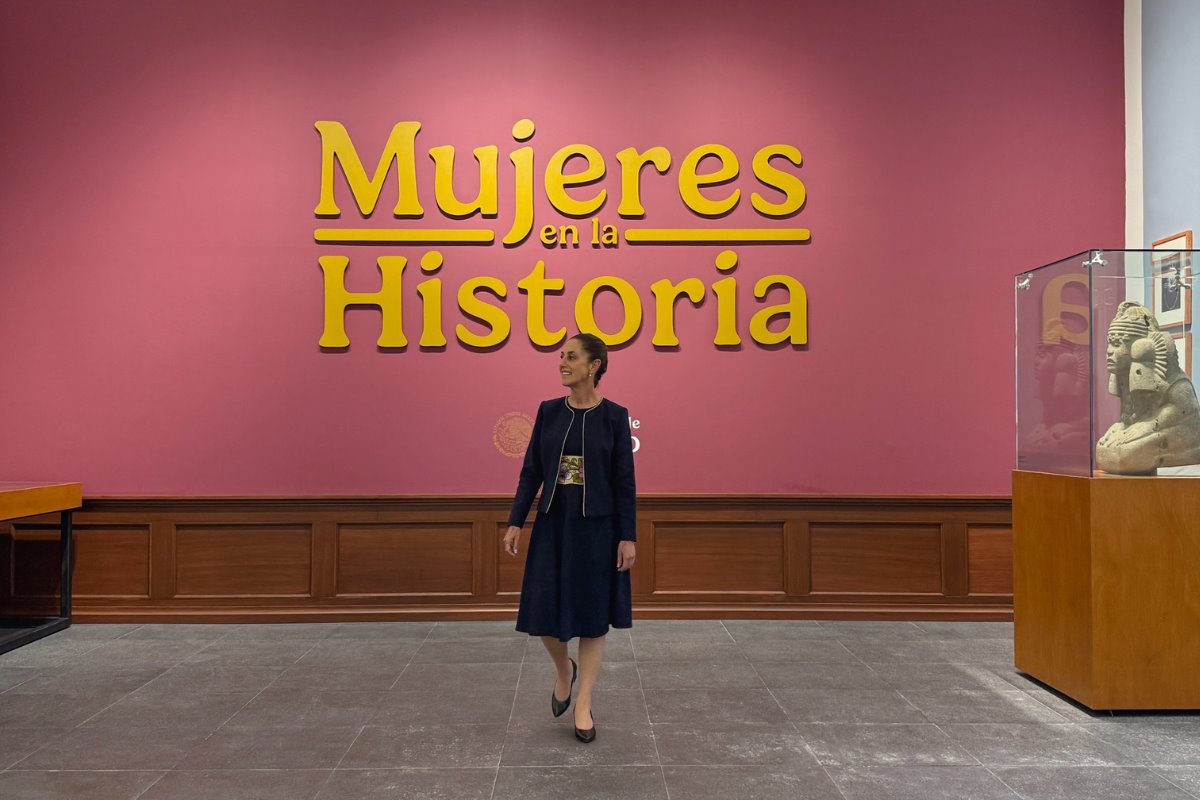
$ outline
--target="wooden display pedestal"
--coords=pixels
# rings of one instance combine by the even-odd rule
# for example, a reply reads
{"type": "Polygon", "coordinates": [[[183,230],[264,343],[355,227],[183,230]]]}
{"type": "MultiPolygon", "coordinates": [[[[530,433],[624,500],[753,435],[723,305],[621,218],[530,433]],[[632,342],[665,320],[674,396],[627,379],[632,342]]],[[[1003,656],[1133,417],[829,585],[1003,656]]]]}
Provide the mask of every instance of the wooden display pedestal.
{"type": "Polygon", "coordinates": [[[1095,710],[1140,709],[1200,709],[1200,478],[1106,477],[1073,477],[1016,470],[1013,481],[1015,667],[1095,710]]]}

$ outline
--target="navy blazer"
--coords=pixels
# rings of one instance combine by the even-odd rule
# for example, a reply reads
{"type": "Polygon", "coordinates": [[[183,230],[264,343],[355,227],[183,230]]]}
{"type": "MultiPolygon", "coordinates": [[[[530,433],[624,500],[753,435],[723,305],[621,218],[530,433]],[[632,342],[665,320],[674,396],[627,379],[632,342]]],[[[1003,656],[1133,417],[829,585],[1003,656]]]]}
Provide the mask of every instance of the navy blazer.
{"type": "Polygon", "coordinates": [[[518,486],[508,521],[509,526],[522,527],[539,488],[542,494],[537,510],[548,513],[554,498],[561,456],[572,420],[582,415],[584,478],[582,514],[586,517],[612,516],[620,540],[636,541],[636,492],[633,453],[628,410],[606,398],[587,411],[572,408],[562,396],[540,403],[520,474],[518,486]]]}

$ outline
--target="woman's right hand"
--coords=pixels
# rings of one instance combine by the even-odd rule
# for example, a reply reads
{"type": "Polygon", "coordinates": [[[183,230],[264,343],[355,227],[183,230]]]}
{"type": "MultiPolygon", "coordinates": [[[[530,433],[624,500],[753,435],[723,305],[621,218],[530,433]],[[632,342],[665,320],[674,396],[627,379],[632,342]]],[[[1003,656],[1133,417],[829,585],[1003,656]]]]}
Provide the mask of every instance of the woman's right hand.
{"type": "Polygon", "coordinates": [[[515,526],[509,526],[503,538],[504,550],[511,556],[517,556],[518,552],[518,541],[522,528],[515,526]]]}

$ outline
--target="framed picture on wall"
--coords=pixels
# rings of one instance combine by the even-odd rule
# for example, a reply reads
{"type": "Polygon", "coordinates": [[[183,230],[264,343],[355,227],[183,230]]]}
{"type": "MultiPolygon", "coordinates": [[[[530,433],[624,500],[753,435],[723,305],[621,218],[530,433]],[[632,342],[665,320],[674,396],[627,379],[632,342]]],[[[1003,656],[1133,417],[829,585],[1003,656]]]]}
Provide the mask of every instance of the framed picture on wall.
{"type": "Polygon", "coordinates": [[[1152,250],[1159,251],[1151,254],[1152,271],[1153,312],[1162,328],[1185,328],[1191,324],[1191,306],[1192,260],[1190,252],[1193,243],[1192,231],[1188,230],[1153,242],[1152,250]]]}
{"type": "Polygon", "coordinates": [[[1181,368],[1188,377],[1192,377],[1192,347],[1191,345],[1192,335],[1189,331],[1188,333],[1178,333],[1173,335],[1181,368]]]}

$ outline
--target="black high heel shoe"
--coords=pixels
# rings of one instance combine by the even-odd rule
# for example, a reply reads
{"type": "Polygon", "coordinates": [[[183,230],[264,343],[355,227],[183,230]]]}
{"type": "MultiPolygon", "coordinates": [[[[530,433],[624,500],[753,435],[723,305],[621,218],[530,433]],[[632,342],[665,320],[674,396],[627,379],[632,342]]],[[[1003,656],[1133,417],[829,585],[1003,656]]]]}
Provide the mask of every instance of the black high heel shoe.
{"type": "Polygon", "coordinates": [[[586,730],[582,730],[577,727],[574,730],[576,739],[584,743],[589,743],[595,740],[596,736],[596,730],[594,718],[594,714],[592,714],[593,723],[592,727],[586,730]]]}
{"type": "Polygon", "coordinates": [[[556,698],[553,688],[551,699],[551,709],[554,717],[559,717],[569,708],[574,684],[577,676],[577,664],[573,659],[569,659],[572,665],[572,676],[567,700],[560,701],[556,698]]]}

